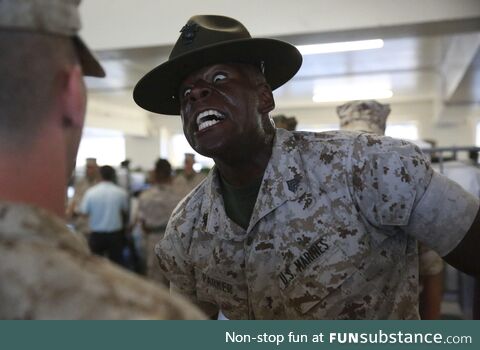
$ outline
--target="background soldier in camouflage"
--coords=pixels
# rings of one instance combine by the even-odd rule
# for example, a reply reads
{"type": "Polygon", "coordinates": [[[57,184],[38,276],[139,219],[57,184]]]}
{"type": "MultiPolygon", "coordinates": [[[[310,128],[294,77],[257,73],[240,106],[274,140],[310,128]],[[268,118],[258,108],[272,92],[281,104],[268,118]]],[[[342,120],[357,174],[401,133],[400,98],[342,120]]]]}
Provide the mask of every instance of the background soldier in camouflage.
{"type": "Polygon", "coordinates": [[[84,319],[151,318],[156,319],[185,318],[193,319],[202,318],[202,313],[182,299],[169,296],[168,291],[142,279],[115,266],[104,259],[92,256],[85,245],[72,232],[68,231],[62,218],[65,214],[65,198],[67,181],[73,169],[84,122],[86,96],[83,75],[104,76],[103,70],[76,34],[80,28],[77,8],[79,0],[1,0],[0,5],[0,249],[0,319],[84,319]]]}
{"type": "MultiPolygon", "coordinates": [[[[419,314],[422,319],[439,319],[441,314],[441,305],[443,289],[443,261],[440,256],[431,249],[422,244],[419,244],[419,276],[420,284],[419,307],[419,314]]],[[[364,101],[351,101],[337,107],[336,110],[340,120],[340,129],[345,130],[353,130],[373,133],[379,135],[384,135],[386,128],[386,122],[391,110],[389,104],[382,104],[374,100],[366,100],[364,101]]]]}
{"type": "Polygon", "coordinates": [[[173,185],[175,190],[182,198],[192,191],[206,176],[202,173],[198,173],[194,170],[193,166],[195,163],[195,155],[190,153],[185,153],[184,166],[180,173],[176,175],[173,181],[173,185]]]}
{"type": "Polygon", "coordinates": [[[450,181],[434,172],[418,148],[407,142],[370,134],[339,131],[322,133],[292,132],[274,128],[269,115],[274,108],[273,90],[290,79],[301,66],[301,55],[292,45],[272,39],[252,39],[242,24],[231,18],[216,16],[194,16],[184,26],[168,60],[144,76],[133,91],[136,102],[147,110],[164,114],[181,114],[185,136],[194,150],[215,160],[215,167],[204,182],[185,198],[172,215],[163,240],[155,247],[162,267],[174,288],[190,297],[212,315],[221,310],[227,318],[240,319],[418,319],[418,270],[417,240],[424,242],[452,264],[470,273],[480,273],[476,249],[480,243],[478,232],[478,200],[450,181]]]}
{"type": "Polygon", "coordinates": [[[156,243],[163,237],[168,220],[174,209],[178,204],[182,197],[174,191],[172,184],[172,171],[170,163],[164,159],[158,159],[155,164],[154,175],[154,182],[151,188],[145,191],[140,195],[139,199],[137,216],[136,220],[139,222],[146,237],[146,265],[147,270],[146,273],[148,277],[164,284],[168,283],[158,266],[158,262],[154,250],[156,243]]]}

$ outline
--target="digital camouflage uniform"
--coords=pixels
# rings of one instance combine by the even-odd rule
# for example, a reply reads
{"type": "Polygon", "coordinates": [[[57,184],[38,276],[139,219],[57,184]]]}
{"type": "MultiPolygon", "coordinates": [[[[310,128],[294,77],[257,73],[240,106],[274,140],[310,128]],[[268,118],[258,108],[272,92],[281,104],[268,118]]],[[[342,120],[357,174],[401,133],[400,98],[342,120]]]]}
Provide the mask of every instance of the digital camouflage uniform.
{"type": "Polygon", "coordinates": [[[50,213],[32,206],[0,202],[0,319],[199,319],[203,316],[197,309],[182,299],[171,297],[166,289],[159,287],[117,267],[105,259],[91,255],[86,246],[73,234],[67,230],[63,222],[50,213]]]}
{"type": "MultiPolygon", "coordinates": [[[[387,117],[388,117],[391,111],[390,105],[380,103],[375,100],[359,100],[357,101],[351,101],[337,107],[336,110],[339,117],[341,130],[360,131],[374,133],[378,135],[385,135],[387,117]]],[[[419,271],[420,277],[425,276],[430,276],[439,274],[443,268],[443,260],[436,252],[419,243],[419,271]]]]}
{"type": "Polygon", "coordinates": [[[173,181],[173,186],[175,190],[182,198],[190,193],[197,185],[201,183],[201,181],[205,179],[205,175],[202,173],[195,173],[189,177],[182,173],[176,176],[173,181]]]}
{"type": "Polygon", "coordinates": [[[146,254],[147,276],[157,281],[164,283],[168,282],[164,277],[162,272],[158,266],[158,260],[155,255],[154,250],[155,245],[163,237],[168,220],[173,211],[180,201],[182,197],[174,191],[172,186],[164,185],[154,185],[153,187],[145,191],[140,195],[138,205],[138,218],[143,224],[146,232],[147,250],[146,254]]]}
{"type": "Polygon", "coordinates": [[[213,304],[231,319],[418,319],[418,270],[417,239],[423,241],[443,256],[456,246],[470,227],[478,208],[478,201],[455,184],[434,172],[419,150],[408,142],[374,135],[340,131],[321,133],[289,132],[277,129],[272,152],[249,225],[246,231],[227,218],[224,210],[217,171],[212,171],[206,181],[187,197],[172,215],[164,238],[156,248],[162,266],[175,288],[196,301],[213,304]]]}

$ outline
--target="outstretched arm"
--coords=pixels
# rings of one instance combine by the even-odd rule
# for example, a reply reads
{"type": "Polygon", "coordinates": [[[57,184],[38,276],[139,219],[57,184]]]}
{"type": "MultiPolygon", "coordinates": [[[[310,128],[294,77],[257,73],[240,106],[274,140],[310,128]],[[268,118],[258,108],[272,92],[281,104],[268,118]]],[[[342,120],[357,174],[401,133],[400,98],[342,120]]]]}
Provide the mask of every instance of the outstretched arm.
{"type": "Polygon", "coordinates": [[[450,253],[443,257],[449,264],[466,273],[480,277],[480,259],[479,255],[480,249],[480,210],[479,210],[470,228],[465,236],[462,240],[450,253]]]}

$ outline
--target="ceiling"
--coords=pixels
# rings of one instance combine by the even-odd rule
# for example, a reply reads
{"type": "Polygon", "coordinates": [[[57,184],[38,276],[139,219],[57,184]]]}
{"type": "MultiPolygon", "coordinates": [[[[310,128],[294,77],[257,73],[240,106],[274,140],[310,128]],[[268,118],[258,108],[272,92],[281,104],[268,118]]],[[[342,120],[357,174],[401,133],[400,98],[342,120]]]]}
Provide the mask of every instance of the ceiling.
{"type": "MultiPolygon", "coordinates": [[[[320,105],[312,100],[314,91],[325,94],[334,91],[366,91],[366,89],[390,89],[394,95],[389,101],[394,102],[432,100],[438,92],[438,85],[441,80],[441,68],[447,54],[452,39],[464,34],[450,34],[388,38],[384,39],[384,47],[379,49],[311,55],[305,56],[301,69],[293,79],[275,92],[277,108],[305,108],[320,105]]],[[[110,100],[136,108],[131,98],[132,90],[138,80],[148,71],[168,59],[170,46],[101,51],[96,53],[107,73],[106,79],[87,78],[87,85],[94,98],[106,101],[110,100]]],[[[480,103],[480,55],[477,48],[477,53],[465,69],[465,73],[462,77],[449,102],[454,103],[480,103]]],[[[372,33],[368,39],[382,38],[381,33],[372,33]]],[[[296,40],[301,42],[302,37],[297,35],[296,40]]],[[[333,101],[329,104],[338,104],[338,101],[333,101]]]]}

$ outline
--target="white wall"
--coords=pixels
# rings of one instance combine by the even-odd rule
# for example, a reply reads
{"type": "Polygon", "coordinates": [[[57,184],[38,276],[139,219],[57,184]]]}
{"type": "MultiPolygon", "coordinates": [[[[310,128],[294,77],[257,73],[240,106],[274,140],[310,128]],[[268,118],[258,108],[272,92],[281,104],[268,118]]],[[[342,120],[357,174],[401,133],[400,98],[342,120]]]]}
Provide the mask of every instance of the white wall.
{"type": "MultiPolygon", "coordinates": [[[[452,146],[471,146],[475,144],[475,116],[480,117],[479,108],[471,109],[450,107],[449,110],[453,118],[449,118],[453,123],[446,125],[437,125],[433,117],[434,108],[432,102],[427,102],[403,103],[391,103],[391,113],[386,123],[416,122],[419,133],[419,138],[424,139],[433,139],[437,141],[438,145],[443,147],[452,146]]],[[[304,124],[311,124],[312,127],[318,127],[328,124],[338,124],[338,118],[334,105],[324,106],[320,105],[316,108],[300,109],[276,109],[273,114],[285,114],[288,116],[296,116],[299,123],[304,124]]],[[[389,102],[381,101],[384,104],[389,102]]]]}
{"type": "Polygon", "coordinates": [[[160,156],[160,140],[158,136],[143,137],[135,136],[125,136],[125,150],[126,158],[131,160],[131,168],[134,169],[140,167],[144,170],[148,170],[153,169],[154,163],[160,156]]]}

